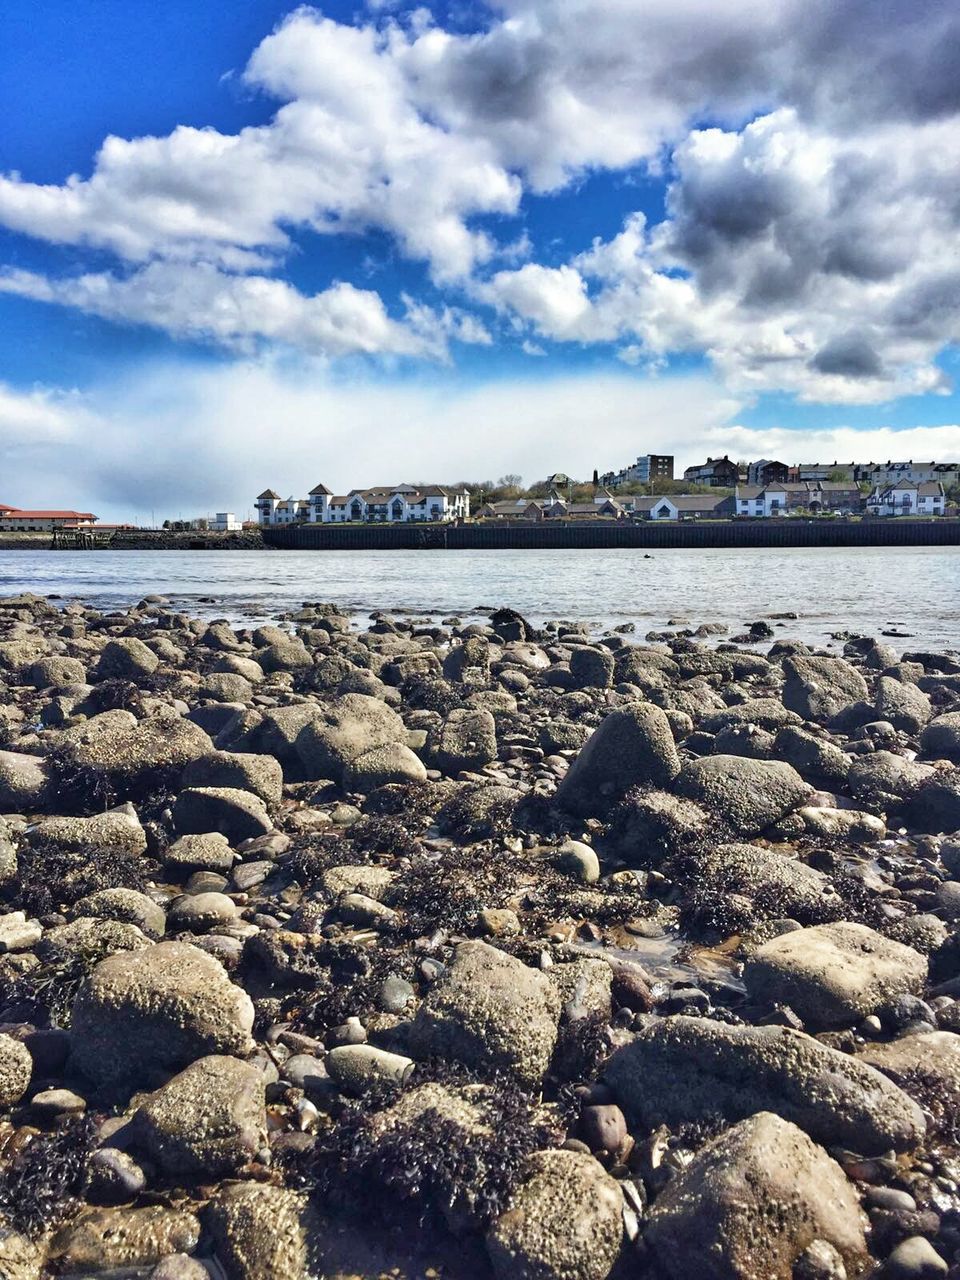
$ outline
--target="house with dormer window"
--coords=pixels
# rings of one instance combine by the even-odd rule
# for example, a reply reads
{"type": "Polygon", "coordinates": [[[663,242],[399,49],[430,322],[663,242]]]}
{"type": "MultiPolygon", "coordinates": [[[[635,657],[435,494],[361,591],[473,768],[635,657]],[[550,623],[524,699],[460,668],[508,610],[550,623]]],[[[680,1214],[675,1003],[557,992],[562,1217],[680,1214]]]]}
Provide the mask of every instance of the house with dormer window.
{"type": "Polygon", "coordinates": [[[265,490],[255,501],[259,522],[262,526],[286,525],[294,523],[380,523],[447,522],[470,517],[470,496],[468,490],[443,486],[417,486],[406,484],[351,490],[347,495],[334,495],[324,484],[317,484],[306,499],[282,499],[273,489],[265,490]]]}

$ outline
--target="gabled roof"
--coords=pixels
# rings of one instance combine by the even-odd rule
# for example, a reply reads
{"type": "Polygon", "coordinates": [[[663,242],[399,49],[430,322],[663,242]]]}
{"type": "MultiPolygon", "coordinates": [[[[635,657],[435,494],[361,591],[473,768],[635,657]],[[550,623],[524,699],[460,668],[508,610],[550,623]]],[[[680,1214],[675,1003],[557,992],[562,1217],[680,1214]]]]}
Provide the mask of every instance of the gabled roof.
{"type": "Polygon", "coordinates": [[[736,495],[739,500],[752,500],[758,498],[764,491],[764,486],[758,485],[738,485],[736,489],[736,495]]]}
{"type": "Polygon", "coordinates": [[[310,490],[310,496],[319,495],[330,495],[331,491],[323,484],[319,484],[310,490]]]}
{"type": "Polygon", "coordinates": [[[267,489],[258,496],[258,500],[263,499],[267,499],[280,500],[280,495],[271,489],[267,489]]]}
{"type": "Polygon", "coordinates": [[[94,521],[98,518],[93,513],[68,510],[29,510],[14,508],[5,509],[5,517],[13,519],[80,519],[94,521]]]}

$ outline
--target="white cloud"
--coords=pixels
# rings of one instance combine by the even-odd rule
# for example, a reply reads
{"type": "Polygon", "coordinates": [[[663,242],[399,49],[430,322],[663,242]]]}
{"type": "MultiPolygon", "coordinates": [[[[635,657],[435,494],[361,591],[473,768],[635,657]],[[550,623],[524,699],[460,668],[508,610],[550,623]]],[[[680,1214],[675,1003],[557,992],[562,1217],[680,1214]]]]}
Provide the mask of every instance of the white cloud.
{"type": "Polygon", "coordinates": [[[250,511],[253,496],[268,484],[285,493],[301,493],[320,481],[341,492],[355,485],[399,480],[483,480],[514,471],[531,481],[557,469],[587,478],[593,471],[622,466],[644,451],[675,453],[679,468],[717,453],[798,461],[960,456],[960,425],[861,431],[846,426],[804,431],[746,427],[736,421],[743,406],[707,374],[651,377],[630,373],[516,377],[473,387],[403,380],[358,382],[335,374],[317,362],[281,363],[260,360],[201,369],[165,363],[81,396],[48,391],[22,393],[0,386],[0,458],[5,502],[93,509],[104,519],[149,519],[228,509],[250,511]],[[22,424],[19,437],[7,434],[10,421],[22,424]],[[38,416],[48,427],[39,433],[29,426],[38,416]]]}

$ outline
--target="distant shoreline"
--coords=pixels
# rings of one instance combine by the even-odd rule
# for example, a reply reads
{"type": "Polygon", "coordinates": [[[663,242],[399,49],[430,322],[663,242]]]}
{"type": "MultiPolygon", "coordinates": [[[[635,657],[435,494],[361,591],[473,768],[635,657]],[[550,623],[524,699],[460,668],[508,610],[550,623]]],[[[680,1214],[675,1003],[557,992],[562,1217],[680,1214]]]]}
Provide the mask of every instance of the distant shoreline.
{"type": "MultiPolygon", "coordinates": [[[[915,520],[898,518],[856,520],[787,518],[627,522],[501,523],[375,525],[301,525],[233,533],[148,531],[119,533],[90,547],[64,548],[64,554],[72,550],[124,551],[297,550],[557,550],[633,548],[639,550],[667,549],[898,546],[960,546],[960,519],[941,517],[915,520]]],[[[53,540],[49,533],[10,533],[0,533],[0,551],[51,549],[53,540]]]]}

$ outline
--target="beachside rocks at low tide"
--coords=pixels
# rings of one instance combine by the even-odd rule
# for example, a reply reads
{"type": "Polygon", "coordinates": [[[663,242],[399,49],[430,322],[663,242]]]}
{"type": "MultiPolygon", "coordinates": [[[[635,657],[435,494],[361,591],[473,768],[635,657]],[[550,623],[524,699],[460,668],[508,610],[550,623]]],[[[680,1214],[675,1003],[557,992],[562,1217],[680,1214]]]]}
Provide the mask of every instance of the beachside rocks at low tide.
{"type": "Polygon", "coordinates": [[[157,1280],[294,1280],[315,1275],[479,1280],[909,1280],[960,1274],[960,658],[849,637],[842,657],[812,651],[759,624],[727,643],[712,625],[633,638],[559,621],[537,631],[511,609],[494,610],[487,625],[376,614],[365,629],[323,603],[251,628],[185,616],[155,597],[113,615],[24,595],[0,600],[0,1278],[147,1277],[157,1280]]]}

